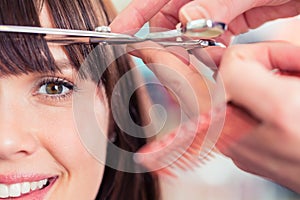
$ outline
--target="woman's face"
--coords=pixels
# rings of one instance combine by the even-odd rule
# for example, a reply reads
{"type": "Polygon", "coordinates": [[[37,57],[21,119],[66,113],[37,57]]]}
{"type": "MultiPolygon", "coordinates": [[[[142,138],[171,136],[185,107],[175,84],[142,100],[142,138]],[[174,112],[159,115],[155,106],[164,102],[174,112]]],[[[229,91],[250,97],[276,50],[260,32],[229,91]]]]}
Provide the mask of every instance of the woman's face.
{"type": "MultiPolygon", "coordinates": [[[[44,74],[34,73],[25,75],[5,77],[0,77],[0,184],[0,198],[19,197],[18,199],[54,199],[94,199],[103,176],[104,166],[93,158],[84,147],[79,137],[77,129],[80,122],[84,123],[89,120],[86,113],[90,113],[86,105],[82,105],[79,109],[74,109],[73,105],[74,99],[74,94],[89,99],[92,95],[97,120],[102,133],[108,134],[108,108],[103,87],[98,94],[92,89],[96,87],[92,81],[86,80],[80,81],[85,88],[81,88],[81,84],[75,86],[76,71],[71,66],[66,55],[60,46],[50,46],[51,51],[62,72],[53,74],[44,74]]],[[[97,151],[105,157],[106,151],[106,145],[99,146],[97,151]]]]}

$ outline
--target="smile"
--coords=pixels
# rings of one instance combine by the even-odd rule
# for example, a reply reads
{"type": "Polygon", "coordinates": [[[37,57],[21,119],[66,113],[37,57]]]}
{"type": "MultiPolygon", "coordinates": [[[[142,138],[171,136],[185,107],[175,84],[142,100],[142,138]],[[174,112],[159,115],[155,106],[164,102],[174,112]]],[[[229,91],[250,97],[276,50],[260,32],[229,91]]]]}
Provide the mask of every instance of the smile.
{"type": "Polygon", "coordinates": [[[28,196],[37,194],[38,193],[43,191],[43,189],[47,187],[53,183],[57,179],[54,177],[50,177],[52,178],[47,178],[36,181],[28,181],[10,184],[8,184],[0,183],[0,197],[1,199],[5,198],[9,198],[13,197],[18,199],[18,197],[28,196]]]}

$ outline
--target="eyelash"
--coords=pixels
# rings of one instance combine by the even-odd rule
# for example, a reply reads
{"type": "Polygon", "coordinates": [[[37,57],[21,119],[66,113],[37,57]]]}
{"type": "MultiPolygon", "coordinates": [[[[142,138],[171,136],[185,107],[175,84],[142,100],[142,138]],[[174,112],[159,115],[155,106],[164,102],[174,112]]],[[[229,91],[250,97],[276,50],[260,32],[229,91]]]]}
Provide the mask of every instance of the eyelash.
{"type": "MultiPolygon", "coordinates": [[[[44,98],[57,101],[62,101],[67,100],[71,97],[73,92],[77,90],[76,87],[76,85],[70,81],[66,80],[65,78],[55,77],[45,77],[37,83],[37,88],[35,93],[34,91],[34,95],[37,95],[44,98]],[[52,86],[62,86],[65,91],[65,88],[69,89],[68,90],[67,92],[60,94],[53,94],[41,93],[41,91],[42,87],[46,87],[49,84],[55,84],[52,86]]],[[[46,89],[47,88],[43,89],[46,90],[46,89]]]]}

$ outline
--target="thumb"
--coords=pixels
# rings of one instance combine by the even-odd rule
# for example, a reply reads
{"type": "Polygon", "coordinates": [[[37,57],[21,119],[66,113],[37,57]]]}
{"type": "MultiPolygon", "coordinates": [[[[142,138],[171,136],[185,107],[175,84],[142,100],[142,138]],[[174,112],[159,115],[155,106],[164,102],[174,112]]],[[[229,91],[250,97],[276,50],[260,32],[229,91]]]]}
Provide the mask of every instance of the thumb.
{"type": "Polygon", "coordinates": [[[110,26],[113,31],[113,32],[122,33],[130,33],[133,31],[131,30],[136,31],[139,29],[155,15],[171,0],[145,0],[142,2],[139,0],[133,0],[121,13],[117,15],[117,16],[113,21],[110,26]]]}
{"type": "Polygon", "coordinates": [[[191,2],[182,7],[179,13],[179,16],[182,23],[185,23],[192,20],[204,18],[207,19],[211,19],[216,21],[220,21],[225,23],[229,23],[235,18],[246,11],[256,6],[257,6],[257,0],[243,0],[242,2],[239,0],[209,0],[211,1],[203,0],[194,0],[196,1],[191,1],[191,2]]]}

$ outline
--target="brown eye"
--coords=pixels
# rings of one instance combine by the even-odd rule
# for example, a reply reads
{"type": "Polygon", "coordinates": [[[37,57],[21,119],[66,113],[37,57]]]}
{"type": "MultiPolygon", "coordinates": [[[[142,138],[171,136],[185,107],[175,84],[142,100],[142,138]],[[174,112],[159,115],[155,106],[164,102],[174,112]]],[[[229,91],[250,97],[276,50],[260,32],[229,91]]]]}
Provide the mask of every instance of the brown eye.
{"type": "Polygon", "coordinates": [[[45,86],[46,93],[52,95],[57,95],[62,93],[64,89],[64,86],[60,84],[52,83],[47,83],[45,86]]]}
{"type": "Polygon", "coordinates": [[[73,84],[67,81],[58,79],[57,78],[53,79],[52,78],[49,80],[47,79],[42,82],[39,87],[38,92],[40,94],[52,96],[61,96],[69,93],[72,92],[73,88],[74,88],[73,84]]]}

